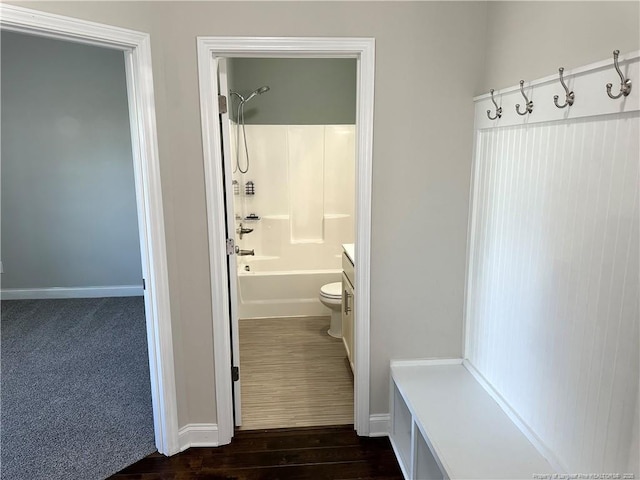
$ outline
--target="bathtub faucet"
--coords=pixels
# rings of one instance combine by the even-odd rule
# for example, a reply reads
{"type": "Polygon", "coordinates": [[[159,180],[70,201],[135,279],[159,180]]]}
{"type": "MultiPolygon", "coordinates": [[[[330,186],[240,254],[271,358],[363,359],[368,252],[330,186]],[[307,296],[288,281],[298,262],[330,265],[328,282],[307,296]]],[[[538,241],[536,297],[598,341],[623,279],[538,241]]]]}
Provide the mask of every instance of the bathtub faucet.
{"type": "Polygon", "coordinates": [[[243,235],[253,232],[253,228],[244,228],[241,222],[239,225],[239,226],[236,231],[238,234],[239,235],[239,239],[242,239],[243,235]]]}
{"type": "Polygon", "coordinates": [[[235,253],[239,256],[255,256],[254,249],[250,250],[243,250],[238,247],[240,246],[236,246],[235,251],[235,253]]]}

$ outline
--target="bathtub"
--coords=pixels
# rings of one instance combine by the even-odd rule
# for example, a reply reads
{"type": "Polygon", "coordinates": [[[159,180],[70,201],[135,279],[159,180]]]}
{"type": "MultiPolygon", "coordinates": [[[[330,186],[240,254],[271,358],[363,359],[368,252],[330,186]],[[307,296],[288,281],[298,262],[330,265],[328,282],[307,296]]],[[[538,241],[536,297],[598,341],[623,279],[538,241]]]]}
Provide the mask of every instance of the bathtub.
{"type": "Polygon", "coordinates": [[[331,312],[328,308],[321,304],[318,297],[321,286],[328,283],[341,281],[341,269],[275,271],[253,271],[247,272],[242,265],[238,272],[238,305],[240,318],[254,318],[308,316],[329,316],[331,312]]]}
{"type": "Polygon", "coordinates": [[[238,241],[241,249],[255,249],[255,256],[238,256],[238,309],[240,318],[256,318],[302,316],[330,316],[331,310],[320,303],[318,297],[321,286],[328,283],[341,281],[342,263],[342,244],[353,238],[353,219],[347,215],[325,215],[324,224],[324,240],[320,242],[295,243],[291,241],[289,215],[265,216],[258,222],[247,223],[245,226],[253,228],[253,232],[238,241]]]}

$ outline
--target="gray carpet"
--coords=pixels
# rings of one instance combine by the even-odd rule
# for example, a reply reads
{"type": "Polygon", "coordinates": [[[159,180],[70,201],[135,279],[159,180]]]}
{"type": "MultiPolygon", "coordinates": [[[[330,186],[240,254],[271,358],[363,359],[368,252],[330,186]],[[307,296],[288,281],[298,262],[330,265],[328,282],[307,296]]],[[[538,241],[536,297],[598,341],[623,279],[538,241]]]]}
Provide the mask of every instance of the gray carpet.
{"type": "Polygon", "coordinates": [[[139,297],[84,299],[3,301],[1,305],[1,461],[1,476],[3,480],[42,479],[87,480],[102,479],[155,451],[143,298],[139,297]]]}

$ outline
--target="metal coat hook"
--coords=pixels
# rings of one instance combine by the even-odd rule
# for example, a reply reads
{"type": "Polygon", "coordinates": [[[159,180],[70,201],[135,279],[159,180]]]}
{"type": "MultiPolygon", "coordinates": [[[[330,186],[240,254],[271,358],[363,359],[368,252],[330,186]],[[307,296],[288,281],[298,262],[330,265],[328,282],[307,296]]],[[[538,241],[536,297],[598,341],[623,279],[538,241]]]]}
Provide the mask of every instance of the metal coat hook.
{"type": "Polygon", "coordinates": [[[572,106],[575,100],[575,95],[573,91],[570,91],[564,81],[563,74],[565,68],[561,67],[559,69],[559,75],[560,81],[565,91],[566,99],[565,103],[561,106],[558,102],[559,96],[554,94],[554,102],[557,108],[564,108],[567,106],[572,106]]]}
{"type": "Polygon", "coordinates": [[[494,98],[494,89],[490,89],[491,97],[491,99],[496,108],[496,112],[495,116],[491,116],[491,111],[487,109],[487,115],[490,120],[495,120],[502,117],[502,107],[499,107],[494,98]]]}
{"type": "Polygon", "coordinates": [[[610,98],[616,99],[623,95],[628,96],[631,90],[632,85],[630,79],[626,79],[620,69],[618,63],[619,50],[613,50],[614,62],[614,66],[621,80],[621,84],[620,91],[617,95],[612,95],[611,90],[613,85],[609,82],[606,86],[607,93],[610,98]]]}
{"type": "Polygon", "coordinates": [[[523,84],[524,86],[524,80],[520,80],[520,89],[523,96],[526,102],[526,108],[524,112],[520,112],[520,104],[516,104],[516,110],[519,115],[525,115],[528,113],[532,113],[533,109],[533,101],[530,101],[527,97],[524,91],[523,84]]]}

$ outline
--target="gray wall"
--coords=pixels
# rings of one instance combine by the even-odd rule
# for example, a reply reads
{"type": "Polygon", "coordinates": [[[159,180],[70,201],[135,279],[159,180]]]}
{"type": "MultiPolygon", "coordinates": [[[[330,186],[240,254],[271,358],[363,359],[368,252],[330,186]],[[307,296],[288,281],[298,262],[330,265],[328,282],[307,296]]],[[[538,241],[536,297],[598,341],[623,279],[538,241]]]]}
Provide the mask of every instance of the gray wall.
{"type": "MultiPolygon", "coordinates": [[[[227,62],[231,74],[229,88],[246,97],[259,86],[268,85],[271,89],[264,94],[255,97],[245,105],[245,123],[250,124],[311,125],[346,124],[355,124],[357,67],[356,59],[301,59],[253,58],[234,58],[227,62]]],[[[232,117],[235,121],[238,98],[232,95],[232,117]]]]}
{"type": "MultiPolygon", "coordinates": [[[[564,66],[567,70],[612,57],[612,51],[617,48],[623,54],[640,49],[640,1],[614,2],[605,1],[583,2],[536,1],[530,2],[488,2],[488,23],[486,53],[486,67],[482,87],[477,93],[488,92],[490,88],[499,89],[510,86],[517,86],[520,79],[532,80],[557,73],[559,67],[564,66]]],[[[614,70],[612,80],[615,85],[617,78],[614,70]]]]}
{"type": "Polygon", "coordinates": [[[142,277],[123,52],[7,32],[1,32],[1,111],[2,157],[1,200],[3,288],[30,288],[140,285],[142,277]]]}
{"type": "Polygon", "coordinates": [[[151,33],[151,41],[167,244],[179,417],[179,425],[216,422],[210,278],[208,268],[208,243],[196,53],[197,35],[375,37],[376,50],[371,281],[371,413],[388,413],[389,358],[455,357],[461,355],[467,225],[473,130],[473,96],[482,77],[486,26],[486,3],[476,2],[31,2],[21,5],[151,33]],[[418,248],[419,254],[407,254],[407,248],[418,248]]]}
{"type": "MultiPolygon", "coordinates": [[[[485,2],[184,2],[34,2],[21,5],[151,33],[163,196],[164,204],[180,425],[216,422],[211,310],[206,213],[195,38],[199,35],[275,36],[363,36],[376,38],[376,53],[371,282],[371,385],[372,413],[388,413],[388,359],[461,356],[467,226],[473,134],[473,96],[485,90],[484,83],[514,85],[523,74],[548,75],[557,67],[553,58],[545,57],[544,72],[518,70],[528,62],[524,53],[516,66],[491,53],[491,64],[500,66],[485,79],[485,61],[488,29],[505,27],[488,18],[485,2]]],[[[552,2],[540,2],[535,27],[525,27],[536,35],[526,42],[528,53],[547,35],[556,39],[585,28],[569,20],[561,26],[567,33],[548,29],[544,12],[557,13],[552,2]]],[[[587,2],[571,2],[572,8],[596,35],[619,28],[620,16],[605,21],[587,2]]],[[[568,58],[578,58],[584,47],[555,41],[555,48],[568,58]]],[[[515,24],[527,25],[528,19],[518,15],[515,24]]],[[[489,43],[499,48],[499,37],[489,43]]],[[[500,7],[490,7],[494,16],[500,7]]]]}

